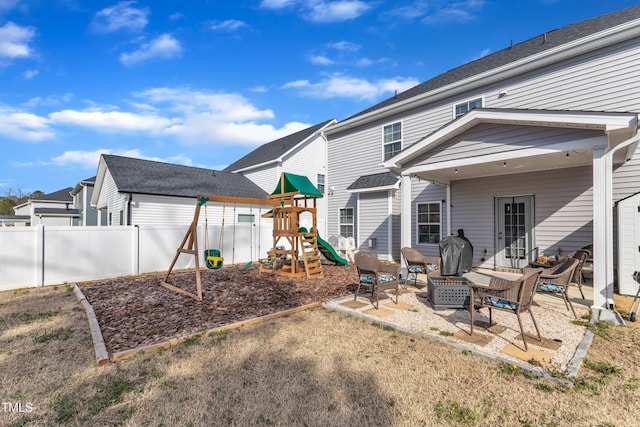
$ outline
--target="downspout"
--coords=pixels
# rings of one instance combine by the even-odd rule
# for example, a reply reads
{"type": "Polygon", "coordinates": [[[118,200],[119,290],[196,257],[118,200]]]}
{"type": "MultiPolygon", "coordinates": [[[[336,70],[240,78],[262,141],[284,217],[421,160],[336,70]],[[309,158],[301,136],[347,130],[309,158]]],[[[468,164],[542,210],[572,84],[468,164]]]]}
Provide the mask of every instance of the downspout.
{"type": "Polygon", "coordinates": [[[131,206],[133,197],[131,193],[129,193],[129,195],[127,203],[127,221],[126,225],[131,225],[132,219],[131,206]]]}

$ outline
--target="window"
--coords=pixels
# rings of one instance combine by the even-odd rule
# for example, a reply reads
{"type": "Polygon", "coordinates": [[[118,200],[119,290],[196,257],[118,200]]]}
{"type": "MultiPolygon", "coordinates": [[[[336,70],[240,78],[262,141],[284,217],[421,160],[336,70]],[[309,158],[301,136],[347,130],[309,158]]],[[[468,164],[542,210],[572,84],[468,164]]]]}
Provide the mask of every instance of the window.
{"type": "Polygon", "coordinates": [[[390,125],[384,126],[383,131],[383,160],[385,161],[392,157],[401,151],[402,147],[402,130],[401,121],[390,125]]]}
{"type": "Polygon", "coordinates": [[[122,210],[120,211],[119,212],[119,225],[124,225],[124,211],[122,210]]]}
{"type": "Polygon", "coordinates": [[[441,202],[434,202],[432,203],[423,203],[417,205],[417,240],[418,244],[438,244],[441,238],[441,202]]]}
{"type": "Polygon", "coordinates": [[[108,225],[112,225],[112,212],[109,212],[108,219],[108,225]]]}
{"type": "Polygon", "coordinates": [[[475,99],[458,104],[455,105],[455,116],[456,118],[475,108],[482,108],[482,98],[475,99]]]}
{"type": "Polygon", "coordinates": [[[354,212],[353,208],[343,208],[345,209],[340,209],[339,214],[339,221],[340,235],[344,237],[354,237],[354,212]]]}
{"type": "Polygon", "coordinates": [[[255,216],[252,214],[238,214],[238,223],[253,223],[255,219],[255,216]]]}
{"type": "Polygon", "coordinates": [[[323,194],[325,194],[325,175],[323,174],[317,174],[317,187],[319,191],[323,194]]]}

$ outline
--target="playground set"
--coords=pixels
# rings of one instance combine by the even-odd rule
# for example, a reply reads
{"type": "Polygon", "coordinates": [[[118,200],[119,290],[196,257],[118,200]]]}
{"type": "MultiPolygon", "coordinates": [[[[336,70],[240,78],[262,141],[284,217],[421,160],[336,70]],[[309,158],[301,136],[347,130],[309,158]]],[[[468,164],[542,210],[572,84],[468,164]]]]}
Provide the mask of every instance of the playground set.
{"type": "MultiPolygon", "coordinates": [[[[311,279],[323,277],[322,263],[320,257],[321,252],[330,262],[347,266],[349,262],[338,254],[333,247],[318,235],[316,222],[317,218],[316,199],[323,197],[322,193],[311,183],[307,177],[283,172],[273,193],[265,199],[219,196],[213,195],[198,195],[193,219],[185,235],[161,284],[163,287],[202,301],[202,291],[197,229],[202,206],[205,207],[205,248],[204,253],[205,265],[212,270],[222,268],[224,261],[222,250],[224,239],[224,211],[227,203],[273,207],[261,217],[273,219],[273,246],[267,253],[269,258],[260,262],[259,271],[292,277],[306,277],[311,279]],[[196,294],[170,284],[168,280],[181,253],[195,256],[196,294]],[[219,249],[208,248],[208,219],[206,215],[206,205],[209,202],[223,203],[223,210],[219,249]],[[302,220],[311,225],[309,229],[301,226],[302,220]]],[[[253,263],[249,261],[245,268],[253,263]]]]}

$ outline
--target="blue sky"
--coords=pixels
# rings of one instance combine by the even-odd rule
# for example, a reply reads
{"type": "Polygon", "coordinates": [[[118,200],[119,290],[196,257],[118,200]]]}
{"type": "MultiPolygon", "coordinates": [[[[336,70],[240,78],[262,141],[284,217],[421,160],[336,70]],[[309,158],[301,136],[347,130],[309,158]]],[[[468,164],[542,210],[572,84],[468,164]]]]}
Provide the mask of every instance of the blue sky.
{"type": "Polygon", "coordinates": [[[110,153],[217,169],[223,168],[257,146],[334,117],[339,121],[384,99],[450,69],[558,27],[634,5],[635,1],[611,0],[217,0],[160,1],[0,0],[0,196],[10,189],[51,192],[67,187],[95,174],[100,153],[110,153]]]}

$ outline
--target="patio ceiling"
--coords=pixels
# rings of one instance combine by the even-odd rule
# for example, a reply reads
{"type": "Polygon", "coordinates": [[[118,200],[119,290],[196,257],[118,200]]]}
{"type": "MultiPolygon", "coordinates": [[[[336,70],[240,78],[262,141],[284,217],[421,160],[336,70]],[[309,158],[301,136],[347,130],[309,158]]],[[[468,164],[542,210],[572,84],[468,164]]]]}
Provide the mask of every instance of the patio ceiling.
{"type": "MultiPolygon", "coordinates": [[[[434,164],[429,170],[417,171],[411,175],[426,181],[432,181],[444,184],[457,180],[530,172],[541,171],[591,165],[593,161],[592,150],[588,148],[563,151],[560,151],[548,154],[534,155],[522,157],[514,157],[482,161],[482,158],[476,158],[477,163],[456,166],[452,165],[439,168],[434,164]]],[[[620,160],[624,157],[621,153],[620,160]]]]}

